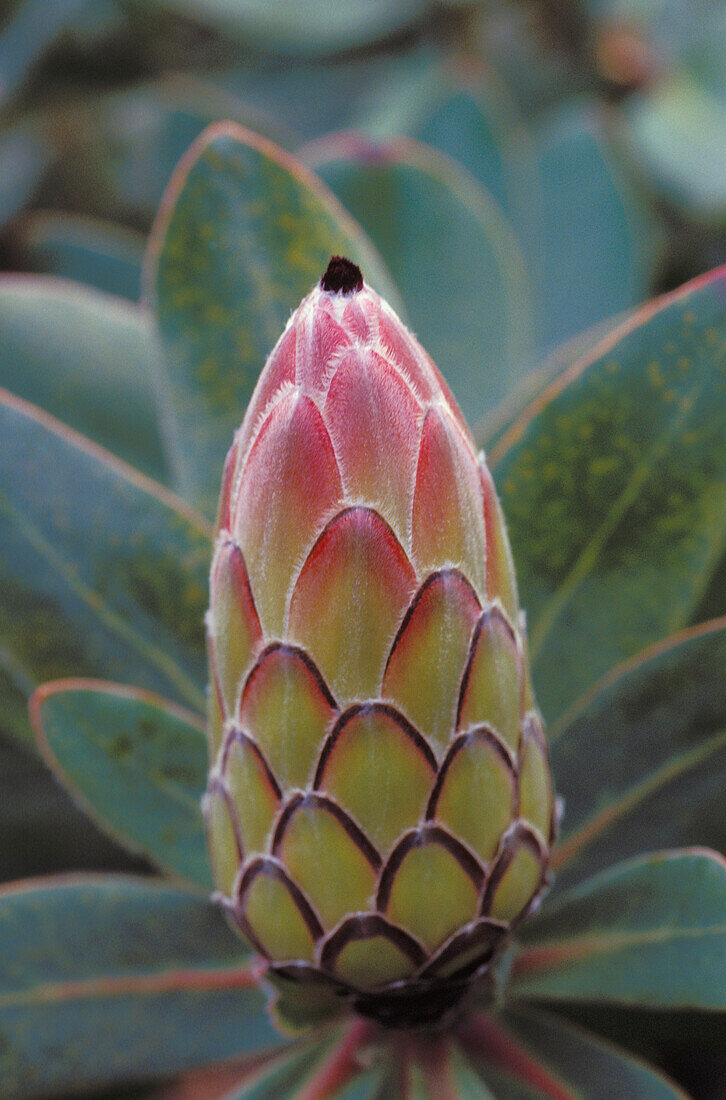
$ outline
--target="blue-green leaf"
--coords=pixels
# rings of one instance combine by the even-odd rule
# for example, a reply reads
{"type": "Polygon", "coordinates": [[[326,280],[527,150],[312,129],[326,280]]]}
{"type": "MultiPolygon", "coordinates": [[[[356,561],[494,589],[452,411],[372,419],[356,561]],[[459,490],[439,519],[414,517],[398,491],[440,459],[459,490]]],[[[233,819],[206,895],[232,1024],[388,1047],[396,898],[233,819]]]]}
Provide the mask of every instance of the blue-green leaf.
{"type": "Polygon", "coordinates": [[[515,997],[717,1011],[726,1011],[726,859],[715,853],[696,848],[645,856],[623,863],[563,893],[522,925],[519,935],[525,947],[514,963],[510,992],[515,997]]]}
{"type": "Polygon", "coordinates": [[[661,236],[648,208],[619,163],[606,137],[605,122],[596,103],[575,101],[558,110],[537,127],[534,136],[540,199],[534,237],[525,237],[536,292],[542,349],[550,350],[558,344],[609,317],[626,311],[647,300],[661,249],[661,236]]]}
{"type": "Polygon", "coordinates": [[[110,222],[84,216],[50,212],[41,212],[26,216],[13,231],[12,244],[20,265],[25,269],[73,280],[131,301],[137,301],[140,294],[141,264],[144,247],[143,237],[138,233],[110,222]]]}
{"type": "Polygon", "coordinates": [[[685,1093],[657,1070],[630,1054],[555,1016],[531,1009],[513,1008],[497,1013],[496,1026],[486,1025],[482,1032],[482,1054],[496,1033],[496,1069],[490,1068],[484,1055],[480,1068],[485,1080],[490,1081],[496,1096],[502,1100],[528,1100],[546,1096],[555,1100],[636,1100],[688,1100],[685,1093]]]}
{"type": "Polygon", "coordinates": [[[558,792],[565,798],[565,812],[555,856],[558,888],[626,857],[658,848],[699,844],[726,851],[723,779],[726,765],[726,618],[671,638],[615,670],[573,707],[561,725],[550,730],[552,767],[558,792]]]}
{"type": "Polygon", "coordinates": [[[147,857],[159,868],[210,891],[212,887],[199,802],[206,784],[207,754],[201,718],[180,710],[159,697],[128,687],[94,681],[66,680],[42,686],[31,698],[31,716],[40,747],[52,769],[99,826],[126,847],[147,857]]]}
{"type": "Polygon", "coordinates": [[[413,330],[447,379],[466,417],[473,423],[505,396],[512,383],[532,365],[532,327],[531,304],[524,260],[510,224],[493,201],[464,170],[434,149],[402,139],[379,143],[351,134],[322,140],[306,150],[306,156],[369,233],[400,287],[413,330]]]}
{"type": "Polygon", "coordinates": [[[4,946],[0,962],[0,1092],[6,1100],[30,1100],[137,1082],[248,1054],[258,1054],[283,1044],[265,1012],[265,1000],[246,964],[244,948],[212,904],[178,888],[133,878],[88,876],[48,879],[0,891],[0,938],[4,946]]]}
{"type": "Polygon", "coordinates": [[[32,69],[53,44],[59,35],[86,4],[88,0],[55,0],[49,5],[46,0],[21,0],[0,35],[0,103],[4,104],[20,87],[32,69]]]}
{"type": "Polygon", "coordinates": [[[489,456],[507,519],[523,604],[528,614],[531,656],[538,698],[548,719],[555,719],[581,692],[616,663],[689,624],[723,556],[726,539],[726,269],[721,269],[648,306],[550,385],[515,421],[489,456]]]}
{"type": "Polygon", "coordinates": [[[14,732],[21,736],[29,734],[18,701],[41,682],[69,675],[89,675],[115,680],[126,679],[201,711],[205,705],[206,663],[202,620],[207,603],[209,533],[204,522],[168,492],[24,402],[0,390],[0,615],[0,684],[7,692],[14,732]]]}
{"type": "Polygon", "coordinates": [[[161,440],[153,385],[154,337],[147,316],[124,302],[65,280],[25,276],[0,276],[0,327],[4,336],[0,348],[0,385],[34,403],[152,477],[166,482],[168,474],[161,440]]]}
{"type": "Polygon", "coordinates": [[[276,50],[295,51],[306,54],[321,54],[364,44],[399,31],[422,13],[426,5],[423,0],[337,0],[335,4],[321,4],[315,0],[275,0],[274,4],[261,0],[155,0],[156,4],[215,27],[222,31],[276,50]]]}

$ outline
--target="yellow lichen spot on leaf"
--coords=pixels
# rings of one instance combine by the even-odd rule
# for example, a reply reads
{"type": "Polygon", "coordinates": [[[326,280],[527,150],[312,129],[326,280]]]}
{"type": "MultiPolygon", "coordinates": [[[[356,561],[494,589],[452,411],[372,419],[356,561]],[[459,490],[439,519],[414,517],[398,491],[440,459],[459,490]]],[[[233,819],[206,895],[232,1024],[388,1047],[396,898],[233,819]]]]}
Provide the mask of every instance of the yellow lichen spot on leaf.
{"type": "Polygon", "coordinates": [[[648,376],[651,383],[654,388],[660,388],[664,385],[664,380],[660,364],[657,360],[651,360],[648,365],[648,376]]]}

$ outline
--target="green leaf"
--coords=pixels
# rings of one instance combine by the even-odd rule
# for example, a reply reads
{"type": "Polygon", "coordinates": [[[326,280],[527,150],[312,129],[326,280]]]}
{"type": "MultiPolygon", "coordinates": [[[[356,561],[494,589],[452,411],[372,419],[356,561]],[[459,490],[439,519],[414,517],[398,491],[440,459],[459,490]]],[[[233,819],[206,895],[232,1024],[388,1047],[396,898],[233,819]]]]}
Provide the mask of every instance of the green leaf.
{"type": "MultiPolygon", "coordinates": [[[[492,1095],[498,1100],[543,1100],[544,1093],[538,1089],[529,1088],[520,1081],[513,1078],[506,1074],[487,1065],[481,1069],[482,1080],[485,1080],[491,1091],[488,1095],[492,1095]]],[[[555,1092],[554,1096],[561,1100],[562,1095],[555,1092]]],[[[565,1100],[573,1100],[568,1095],[565,1100]]]]}
{"type": "Polygon", "coordinates": [[[151,246],[148,278],[165,352],[163,391],[170,450],[182,494],[210,515],[215,513],[224,457],[269,352],[281,334],[291,311],[321,276],[332,253],[345,254],[360,264],[368,281],[386,294],[395,294],[371,246],[345,212],[306,169],[269,142],[229,123],[210,128],[184,158],[167,192],[151,246]]]}
{"type": "MultiPolygon", "coordinates": [[[[398,82],[401,69],[417,68],[430,64],[432,55],[440,56],[440,51],[424,41],[419,43],[409,42],[404,55],[392,43],[371,53],[339,55],[324,62],[311,58],[290,57],[272,64],[265,58],[248,54],[242,59],[238,54],[228,69],[215,71],[209,78],[234,95],[248,110],[255,108],[266,118],[275,120],[278,132],[264,131],[283,148],[295,149],[306,141],[340,129],[362,125],[367,128],[373,103],[382,92],[398,82]]],[[[249,128],[262,133],[259,126],[248,122],[249,128]]],[[[228,113],[217,117],[235,118],[228,113]]]]}
{"type": "Polygon", "coordinates": [[[654,183],[665,199],[690,221],[695,221],[710,229],[722,228],[726,222],[726,152],[723,139],[725,108],[723,86],[718,94],[686,69],[677,70],[664,79],[656,81],[642,93],[629,99],[623,108],[624,122],[622,136],[638,170],[654,183]]]}
{"type": "Polygon", "coordinates": [[[425,1037],[421,1034],[402,1050],[401,1064],[398,1074],[400,1084],[395,1094],[396,1100],[439,1100],[444,1097],[448,1100],[494,1100],[491,1092],[487,1089],[475,1067],[464,1051],[458,1048],[450,1034],[442,1033],[425,1037]]]}
{"type": "Polygon", "coordinates": [[[31,719],[43,754],[54,772],[94,821],[122,845],[147,857],[162,870],[191,882],[208,892],[212,889],[200,803],[206,782],[207,753],[201,720],[160,698],[122,685],[80,680],[67,680],[44,685],[31,697],[31,719]]]}
{"type": "Polygon", "coordinates": [[[366,99],[364,115],[357,120],[361,129],[378,139],[398,137],[403,134],[431,146],[450,157],[471,174],[513,222],[526,224],[533,218],[537,195],[536,172],[533,143],[515,102],[490,68],[479,67],[471,55],[461,60],[447,55],[443,60],[436,54],[411,55],[410,50],[378,83],[366,99]]]}
{"type": "Polygon", "coordinates": [[[25,80],[32,69],[50,48],[61,33],[86,4],[88,0],[56,0],[50,5],[44,0],[21,0],[0,34],[0,103],[4,106],[25,80]]]}
{"type": "Polygon", "coordinates": [[[540,203],[533,235],[522,225],[526,253],[531,259],[540,327],[541,346],[548,351],[569,338],[611,316],[628,310],[648,298],[661,249],[661,238],[648,207],[618,162],[606,136],[606,121],[596,103],[575,100],[560,108],[537,127],[534,137],[540,203]]]}
{"type": "Polygon", "coordinates": [[[424,6],[422,0],[339,0],[333,5],[322,5],[316,0],[277,0],[274,4],[261,0],[154,0],[157,5],[216,28],[224,34],[233,34],[275,51],[320,54],[361,45],[400,31],[422,13],[424,6]]]}
{"type": "Polygon", "coordinates": [[[331,1100],[393,1100],[393,1090],[394,1086],[392,1075],[385,1066],[377,1066],[359,1073],[349,1082],[332,1094],[331,1100]]]}
{"type": "Polygon", "coordinates": [[[482,1061],[481,1068],[483,1076],[492,1082],[499,1100],[527,1100],[545,1096],[554,1100],[613,1100],[621,1097],[630,1100],[688,1100],[684,1092],[655,1069],[626,1052],[557,1017],[538,1011],[522,1008],[505,1010],[498,1014],[494,1026],[487,1021],[481,1033],[482,1054],[494,1055],[494,1072],[482,1061]]]}
{"type": "Polygon", "coordinates": [[[128,877],[60,877],[0,891],[0,938],[4,946],[0,963],[0,1093],[9,1100],[85,1093],[91,1089],[171,1075],[226,1058],[261,1053],[283,1043],[270,1024],[265,1008],[265,999],[245,965],[245,950],[212,904],[177,888],[128,877]]]}
{"type": "Polygon", "coordinates": [[[287,1100],[299,1096],[300,1090],[314,1075],[329,1054],[333,1045],[340,1037],[340,1033],[336,1032],[333,1037],[327,1035],[324,1041],[301,1047],[298,1043],[284,1053],[282,1057],[274,1060],[263,1066],[258,1074],[240,1089],[235,1089],[226,1096],[224,1100],[287,1100]]]}
{"type": "Polygon", "coordinates": [[[61,280],[23,276],[0,276],[0,327],[4,335],[0,348],[0,385],[38,405],[149,475],[165,482],[168,476],[161,440],[152,381],[154,345],[150,322],[140,311],[121,301],[61,280]]]}
{"type": "MultiPolygon", "coordinates": [[[[105,836],[96,830],[71,800],[35,753],[19,743],[0,737],[0,874],[2,882],[64,870],[88,870],[109,869],[140,870],[140,861],[127,856],[105,836]]],[[[27,708],[26,703],[23,709],[23,719],[27,708]]]]}
{"type": "Polygon", "coordinates": [[[385,1067],[377,1064],[366,1070],[355,1062],[356,1047],[369,1031],[368,1027],[357,1022],[347,1028],[328,1029],[322,1042],[297,1044],[288,1050],[284,1057],[269,1063],[245,1086],[229,1094],[225,1100],[302,1100],[303,1096],[324,1096],[326,1100],[382,1100],[385,1094],[380,1091],[385,1067]]]}
{"type": "Polygon", "coordinates": [[[614,664],[689,623],[724,552],[726,540],[726,345],[723,328],[726,311],[726,269],[721,269],[652,304],[600,344],[594,353],[552,383],[521,415],[489,455],[508,522],[522,600],[529,616],[530,650],[539,702],[549,720],[558,716],[578,694],[614,664]]]}
{"type": "Polygon", "coordinates": [[[32,198],[51,157],[51,151],[37,121],[24,119],[17,124],[0,132],[0,161],[4,168],[0,175],[0,227],[4,225],[20,211],[32,198]]]}
{"type": "Polygon", "coordinates": [[[590,358],[595,348],[607,336],[625,323],[627,316],[621,315],[615,318],[610,318],[566,341],[558,347],[529,373],[524,375],[510,390],[504,399],[474,426],[473,432],[476,443],[488,452],[495,451],[512,426],[524,412],[547,388],[552,382],[584,357],[590,358]]]}
{"type": "MultiPolygon", "coordinates": [[[[162,196],[177,162],[209,123],[228,118],[280,139],[287,137],[270,119],[270,113],[263,101],[260,109],[249,108],[240,98],[189,74],[166,76],[105,95],[82,96],[63,101],[62,107],[47,106],[28,118],[19,134],[33,151],[36,131],[41,135],[40,147],[50,164],[44,178],[43,192],[56,206],[65,205],[102,219],[147,229],[155,216],[162,196]]],[[[0,212],[5,181],[0,181],[0,212]]],[[[131,32],[139,33],[141,20],[131,32]]]]}
{"type": "MultiPolygon", "coordinates": [[[[204,710],[205,657],[202,620],[207,601],[209,533],[204,522],[166,491],[31,406],[0,390],[0,588],[4,594],[0,607],[0,685],[10,689],[11,714],[17,716],[19,695],[29,695],[39,683],[70,674],[129,680],[199,710],[204,710]]],[[[14,733],[24,735],[28,727],[16,723],[14,733]]]]}
{"type": "Polygon", "coordinates": [[[726,547],[722,556],[712,575],[700,602],[692,617],[692,621],[696,623],[716,618],[726,613],[726,547]]]}
{"type": "Polygon", "coordinates": [[[558,792],[565,798],[565,812],[555,857],[558,887],[624,858],[651,849],[698,844],[726,851],[723,780],[726,766],[726,618],[667,640],[616,670],[575,706],[561,726],[550,730],[552,767],[558,792]]]}
{"type": "Polygon", "coordinates": [[[452,1099],[461,1100],[494,1100],[494,1096],[484,1084],[481,1078],[476,1072],[469,1059],[461,1052],[452,1050],[449,1060],[449,1072],[451,1083],[453,1087],[452,1099]]]}
{"type": "Polygon", "coordinates": [[[108,221],[64,213],[40,212],[28,216],[19,223],[12,234],[12,246],[18,265],[26,269],[73,280],[131,301],[138,300],[140,292],[141,264],[145,242],[140,234],[108,221]]]}
{"type": "Polygon", "coordinates": [[[621,1005],[587,1005],[583,1003],[557,1004],[557,1013],[588,1030],[597,1032],[608,1041],[626,1048],[649,1062],[659,1065],[686,1088],[689,1096],[703,1100],[722,1100],[722,1083],[726,1078],[726,1013],[665,1009],[625,1008],[621,1005]]]}
{"type": "Polygon", "coordinates": [[[692,849],[648,855],[620,864],[559,896],[523,925],[518,935],[525,947],[514,963],[510,986],[511,996],[566,1001],[607,1002],[616,1004],[723,1011],[726,1007],[726,859],[708,850],[692,849]]]}
{"type": "Polygon", "coordinates": [[[531,364],[531,308],[524,262],[512,229],[498,208],[463,169],[431,148],[402,139],[378,144],[354,135],[338,135],[308,147],[307,156],[348,209],[359,219],[381,252],[404,297],[413,330],[448,381],[466,417],[473,423],[503,397],[515,379],[531,364]]]}
{"type": "MultiPolygon", "coordinates": [[[[608,122],[594,100],[571,100],[528,128],[507,91],[496,83],[490,72],[478,72],[469,58],[463,63],[448,57],[444,63],[402,64],[382,84],[360,124],[377,138],[405,135],[428,143],[457,160],[508,214],[518,239],[518,252],[526,258],[527,276],[534,291],[529,309],[536,312],[538,345],[546,353],[575,335],[648,298],[663,239],[649,209],[618,162],[608,135],[608,122]]],[[[362,210],[342,192],[337,192],[375,238],[409,303],[414,302],[362,210]]]]}

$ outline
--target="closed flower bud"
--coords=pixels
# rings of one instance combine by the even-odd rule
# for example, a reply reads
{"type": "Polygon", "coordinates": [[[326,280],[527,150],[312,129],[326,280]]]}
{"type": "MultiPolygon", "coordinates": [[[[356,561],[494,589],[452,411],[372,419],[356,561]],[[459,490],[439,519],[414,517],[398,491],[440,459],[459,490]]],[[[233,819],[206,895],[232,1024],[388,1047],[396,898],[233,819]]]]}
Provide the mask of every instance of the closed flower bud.
{"type": "Polygon", "coordinates": [[[226,462],[219,510],[208,621],[210,664],[210,778],[204,806],[215,881],[228,913],[283,987],[299,985],[302,1008],[327,989],[362,1013],[396,1024],[437,1019],[488,968],[511,928],[532,907],[543,888],[553,830],[553,794],[541,719],[534,705],[508,537],[491,477],[446,384],[426,353],[352,263],[338,257],[295,312],[270,356],[226,462]]]}

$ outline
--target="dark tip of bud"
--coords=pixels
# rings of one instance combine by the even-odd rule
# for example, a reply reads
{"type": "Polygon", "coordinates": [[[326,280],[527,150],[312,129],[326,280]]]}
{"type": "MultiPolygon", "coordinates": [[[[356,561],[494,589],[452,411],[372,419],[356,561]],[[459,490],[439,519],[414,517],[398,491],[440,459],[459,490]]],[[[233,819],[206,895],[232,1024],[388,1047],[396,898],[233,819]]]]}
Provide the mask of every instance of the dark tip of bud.
{"type": "Polygon", "coordinates": [[[346,258],[339,256],[332,256],[320,283],[321,288],[325,291],[347,295],[360,291],[363,287],[363,281],[362,274],[358,266],[346,258]]]}

